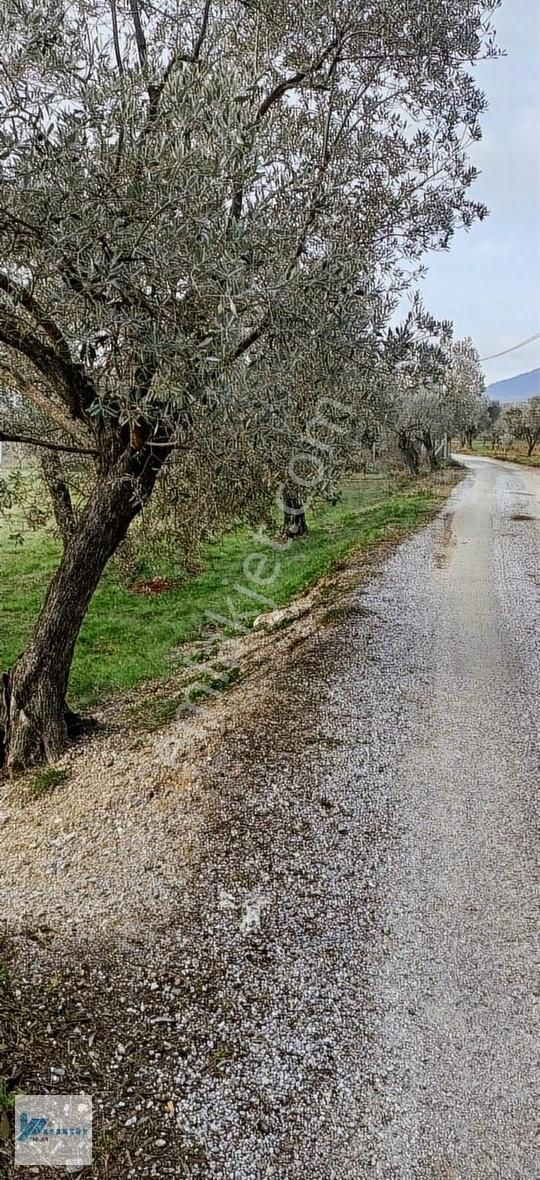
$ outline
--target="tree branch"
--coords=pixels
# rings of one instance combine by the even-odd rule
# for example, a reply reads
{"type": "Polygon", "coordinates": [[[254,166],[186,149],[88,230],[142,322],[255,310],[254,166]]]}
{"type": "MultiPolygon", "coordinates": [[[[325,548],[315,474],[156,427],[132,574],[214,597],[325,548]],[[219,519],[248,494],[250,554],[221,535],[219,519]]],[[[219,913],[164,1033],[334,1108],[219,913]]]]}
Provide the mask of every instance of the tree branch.
{"type": "MultiPolygon", "coordinates": [[[[335,80],[335,73],[342,50],[342,39],[335,39],[309,73],[320,67],[329,54],[335,49],[328,76],[331,86],[328,109],[324,129],[321,163],[308,208],[306,218],[298,239],[293,256],[286,270],[286,278],[288,282],[305,247],[309,231],[316,217],[319,195],[323,179],[332,158],[332,150],[329,145],[329,135],[335,80]]],[[[238,358],[260,339],[271,323],[271,316],[269,312],[259,324],[250,331],[237,346],[232,355],[233,360],[238,358]]],[[[269,100],[276,101],[290,86],[282,82],[268,97],[259,109],[269,109],[269,100]]],[[[242,197],[238,191],[233,198],[233,211],[236,207],[240,216],[242,197]]],[[[296,74],[294,79],[289,79],[288,84],[293,85],[300,75],[296,74]]],[[[301,78],[307,76],[307,72],[303,72],[301,78]]]]}
{"type": "Polygon", "coordinates": [[[135,31],[135,36],[141,72],[145,75],[147,64],[147,45],[146,40],[142,26],[139,7],[138,0],[129,0],[130,7],[135,31]]]}
{"type": "Polygon", "coordinates": [[[148,134],[156,119],[161,98],[167,83],[175,67],[181,62],[185,64],[194,64],[198,62],[208,27],[212,0],[206,0],[203,15],[200,31],[191,54],[186,54],[174,52],[164,72],[160,83],[149,88],[150,105],[148,123],[144,133],[148,134]]]}
{"type": "Polygon", "coordinates": [[[68,344],[60,329],[53,319],[41,306],[25,286],[4,272],[0,270],[0,291],[4,291],[16,302],[20,303],[34,320],[37,327],[41,328],[58,350],[60,354],[66,362],[71,363],[72,359],[68,344]]]}
{"type": "Polygon", "coordinates": [[[41,454],[39,460],[44,481],[50,496],[53,513],[62,541],[66,545],[76,529],[77,521],[68,484],[64,476],[61,460],[57,454],[44,449],[41,454]]]}
{"type": "Polygon", "coordinates": [[[45,344],[20,321],[18,317],[0,304],[0,342],[27,358],[53,385],[59,384],[65,392],[65,399],[73,416],[80,419],[83,417],[83,407],[88,407],[95,398],[95,390],[92,382],[81,366],[72,360],[62,356],[54,349],[45,344]]]}
{"type": "MultiPolygon", "coordinates": [[[[310,66],[297,72],[293,75],[277,84],[261,103],[255,116],[254,125],[258,125],[267,113],[283,96],[287,92],[300,84],[319,70],[333,51],[337,51],[332,62],[330,76],[333,75],[341,50],[342,44],[342,38],[335,38],[327,47],[317,60],[310,66]]],[[[235,188],[233,194],[230,215],[230,223],[238,222],[241,218],[244,195],[244,187],[240,181],[235,188]]]]}
{"type": "Polygon", "coordinates": [[[110,6],[114,48],[118,71],[120,75],[123,75],[124,69],[119,38],[118,20],[116,0],[109,0],[110,6]]]}
{"type": "Polygon", "coordinates": [[[197,62],[204,42],[208,26],[211,6],[211,0],[206,0],[200,32],[194,47],[192,57],[192,62],[197,62]]]}
{"type": "Polygon", "coordinates": [[[300,84],[319,70],[333,51],[341,44],[341,39],[334,38],[317,60],[309,66],[277,84],[273,90],[269,93],[259,106],[255,119],[256,124],[260,121],[272,106],[289,90],[300,84]]]}
{"type": "Polygon", "coordinates": [[[6,365],[0,360],[0,372],[6,375],[14,389],[33,405],[47,418],[62,431],[73,436],[84,447],[88,441],[86,428],[75,420],[67,416],[65,412],[51,400],[50,394],[40,390],[34,382],[30,383],[24,374],[12,365],[6,365]]]}
{"type": "Polygon", "coordinates": [[[264,116],[273,105],[289,90],[300,84],[308,75],[310,71],[306,70],[302,70],[287,79],[282,80],[266,97],[260,105],[255,118],[255,122],[259,123],[264,116]]]}
{"type": "Polygon", "coordinates": [[[253,345],[264,333],[270,325],[271,321],[269,313],[260,323],[249,332],[237,346],[232,355],[231,360],[237,359],[253,345]]]}
{"type": "Polygon", "coordinates": [[[75,447],[70,445],[55,443],[30,436],[6,433],[0,429],[0,441],[16,443],[45,448],[52,451],[69,453],[96,457],[98,453],[97,449],[75,447]]]}

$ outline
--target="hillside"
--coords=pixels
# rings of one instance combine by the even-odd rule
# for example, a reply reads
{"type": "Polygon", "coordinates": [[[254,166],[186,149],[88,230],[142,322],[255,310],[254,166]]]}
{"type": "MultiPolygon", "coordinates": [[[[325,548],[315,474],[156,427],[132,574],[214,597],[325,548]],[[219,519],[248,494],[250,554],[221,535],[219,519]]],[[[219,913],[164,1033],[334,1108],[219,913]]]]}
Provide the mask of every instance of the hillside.
{"type": "Polygon", "coordinates": [[[527,400],[532,396],[540,393],[540,367],[528,372],[522,373],[510,378],[493,383],[487,387],[487,394],[490,399],[508,403],[517,402],[527,400]]]}

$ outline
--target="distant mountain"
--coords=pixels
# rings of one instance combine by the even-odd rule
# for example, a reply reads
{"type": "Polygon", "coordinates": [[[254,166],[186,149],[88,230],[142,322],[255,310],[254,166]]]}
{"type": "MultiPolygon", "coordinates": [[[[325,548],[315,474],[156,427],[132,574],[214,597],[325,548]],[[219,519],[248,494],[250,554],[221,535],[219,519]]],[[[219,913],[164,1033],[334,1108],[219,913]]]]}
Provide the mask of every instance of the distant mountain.
{"type": "Polygon", "coordinates": [[[531,371],[517,375],[511,378],[496,382],[487,387],[487,396],[492,400],[498,400],[504,403],[509,403],[525,401],[534,395],[540,394],[540,367],[531,371]]]}

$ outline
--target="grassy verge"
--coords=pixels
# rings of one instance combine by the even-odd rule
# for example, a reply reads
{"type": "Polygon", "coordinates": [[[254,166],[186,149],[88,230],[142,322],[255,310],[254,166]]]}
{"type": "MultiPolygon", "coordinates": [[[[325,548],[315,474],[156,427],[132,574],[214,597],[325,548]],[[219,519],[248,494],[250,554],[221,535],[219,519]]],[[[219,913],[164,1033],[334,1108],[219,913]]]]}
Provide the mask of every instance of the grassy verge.
{"type": "MultiPolygon", "coordinates": [[[[144,597],[120,585],[113,572],[107,572],[94,597],[77,646],[70,685],[71,698],[80,706],[90,705],[132,687],[145,680],[169,674],[182,645],[205,634],[207,612],[228,616],[235,584],[245,582],[244,563],[250,555],[263,553],[270,558],[269,567],[278,559],[280,568],[265,592],[272,604],[265,609],[284,605],[328,572],[354,549],[369,549],[379,540],[406,535],[434,511],[441,498],[441,489],[426,481],[414,482],[367,476],[347,483],[340,504],[324,505],[310,514],[310,531],[283,553],[275,553],[243,527],[204,547],[202,572],[181,585],[155,597],[144,597]]],[[[26,534],[21,545],[4,529],[0,534],[0,666],[7,668],[23,648],[59,554],[58,544],[46,533],[26,534]]]]}
{"type": "Polygon", "coordinates": [[[493,449],[490,444],[474,440],[472,449],[468,449],[467,453],[508,461],[526,466],[540,468],[540,450],[534,451],[532,455],[528,457],[526,445],[522,443],[513,443],[507,447],[497,446],[493,449]]]}

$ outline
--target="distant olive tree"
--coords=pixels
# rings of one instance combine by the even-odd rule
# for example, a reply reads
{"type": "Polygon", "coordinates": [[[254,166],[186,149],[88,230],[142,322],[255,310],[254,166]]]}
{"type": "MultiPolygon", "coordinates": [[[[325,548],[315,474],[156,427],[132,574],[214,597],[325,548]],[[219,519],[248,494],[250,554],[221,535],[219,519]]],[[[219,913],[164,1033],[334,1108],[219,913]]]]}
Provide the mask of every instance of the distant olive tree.
{"type": "MultiPolygon", "coordinates": [[[[269,454],[287,374],[297,372],[311,331],[327,332],[340,305],[348,309],[382,284],[400,290],[427,248],[448,245],[455,229],[486,211],[466,195],[475,175],[468,161],[468,145],[480,137],[479,118],[486,103],[469,69],[480,56],[494,52],[490,20],[499,0],[404,0],[400,5],[349,0],[264,5],[238,0],[161,0],[156,6],[133,0],[4,0],[0,15],[0,182],[0,361],[2,373],[35,414],[36,427],[25,440],[53,454],[74,454],[87,470],[85,499],[66,533],[63,555],[24,653],[4,678],[4,733],[8,764],[12,769],[60,754],[66,742],[66,693],[74,648],[86,610],[107,563],[152,494],[166,464],[186,474],[199,458],[207,472],[220,448],[220,418],[228,440],[250,431],[253,395],[270,406],[268,435],[256,440],[269,454]]],[[[246,499],[235,464],[233,486],[220,486],[226,505],[246,499]]],[[[3,439],[13,434],[8,416],[0,425],[3,439]]]]}
{"type": "Polygon", "coordinates": [[[487,410],[487,400],[485,396],[485,379],[478,352],[470,338],[453,342],[451,348],[446,386],[446,395],[452,434],[459,437],[466,446],[471,447],[485,417],[487,410]]]}
{"type": "Polygon", "coordinates": [[[527,449],[527,456],[531,457],[536,447],[540,442],[540,395],[536,395],[526,403],[509,406],[506,410],[504,416],[504,426],[511,439],[525,442],[527,449]]]}
{"type": "Polygon", "coordinates": [[[480,434],[484,441],[491,443],[492,449],[501,441],[502,435],[504,429],[503,420],[503,408],[500,402],[497,400],[486,399],[486,405],[485,412],[480,425],[480,434]]]}
{"type": "Polygon", "coordinates": [[[432,471],[438,467],[441,443],[456,436],[472,438],[485,414],[484,378],[477,352],[471,340],[454,341],[452,325],[447,321],[437,321],[425,311],[417,298],[408,317],[399,328],[388,333],[384,361],[386,368],[384,403],[387,430],[396,443],[398,452],[409,471],[417,475],[424,457],[432,471]]]}

